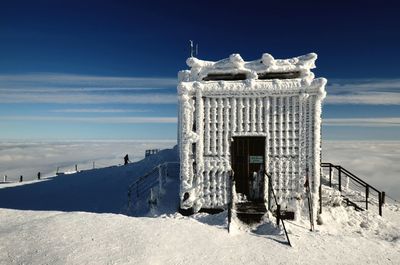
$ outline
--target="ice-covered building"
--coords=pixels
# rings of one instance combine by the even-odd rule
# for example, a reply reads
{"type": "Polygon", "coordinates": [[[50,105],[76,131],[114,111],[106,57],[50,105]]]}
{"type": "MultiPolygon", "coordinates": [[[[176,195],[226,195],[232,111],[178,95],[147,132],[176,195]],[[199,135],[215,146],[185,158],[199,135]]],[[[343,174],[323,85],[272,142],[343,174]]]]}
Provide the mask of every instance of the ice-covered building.
{"type": "Polygon", "coordinates": [[[195,212],[201,209],[225,209],[229,201],[229,175],[234,172],[236,192],[249,200],[268,201],[267,179],[262,172],[266,170],[272,177],[272,185],[282,208],[288,211],[298,212],[304,204],[305,193],[304,182],[309,177],[313,198],[313,210],[317,210],[320,175],[320,151],[321,104],[326,94],[325,90],[326,78],[315,78],[310,70],[315,68],[316,53],[311,53],[303,56],[287,59],[275,59],[269,54],[263,54],[260,59],[252,61],[244,61],[239,54],[233,54],[228,58],[216,62],[199,60],[193,57],[186,59],[190,70],[180,71],[178,88],[179,100],[179,114],[178,139],[180,151],[181,171],[181,185],[180,190],[181,208],[186,209],[192,208],[195,212]]]}

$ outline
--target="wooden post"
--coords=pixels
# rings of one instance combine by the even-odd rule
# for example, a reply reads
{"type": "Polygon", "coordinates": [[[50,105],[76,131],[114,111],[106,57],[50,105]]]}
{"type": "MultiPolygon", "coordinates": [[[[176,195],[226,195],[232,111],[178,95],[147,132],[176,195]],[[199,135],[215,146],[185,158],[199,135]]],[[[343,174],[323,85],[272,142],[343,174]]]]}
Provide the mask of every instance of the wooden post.
{"type": "Polygon", "coordinates": [[[281,208],[280,210],[280,206],[278,203],[277,207],[277,211],[276,209],[277,213],[277,220],[276,218],[277,222],[277,226],[279,226],[280,220],[280,214],[281,208]]]}
{"type": "Polygon", "coordinates": [[[365,193],[366,197],[366,210],[368,210],[368,205],[369,191],[369,185],[366,185],[366,189],[365,193]]]}
{"type": "Polygon", "coordinates": [[[381,192],[380,191],[378,195],[379,205],[379,215],[382,216],[382,197],[383,197],[381,192]]]}
{"type": "Polygon", "coordinates": [[[381,198],[382,205],[385,204],[385,192],[383,191],[381,192],[382,200],[381,198]]]}
{"type": "Polygon", "coordinates": [[[338,173],[338,177],[339,191],[342,191],[341,186],[341,166],[339,166],[338,173]]]}
{"type": "Polygon", "coordinates": [[[329,164],[329,186],[332,187],[332,164],[329,164]]]}

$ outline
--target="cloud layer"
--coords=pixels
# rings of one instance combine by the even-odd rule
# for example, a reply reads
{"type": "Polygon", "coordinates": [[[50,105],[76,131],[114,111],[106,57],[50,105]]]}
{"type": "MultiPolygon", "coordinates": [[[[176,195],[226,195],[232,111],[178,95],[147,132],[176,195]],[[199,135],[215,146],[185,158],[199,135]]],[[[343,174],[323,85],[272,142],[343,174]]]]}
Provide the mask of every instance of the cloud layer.
{"type": "Polygon", "coordinates": [[[400,199],[400,141],[324,141],[322,147],[323,161],[341,165],[355,174],[372,185],[386,192],[390,196],[400,199]]]}
{"type": "Polygon", "coordinates": [[[400,105],[400,79],[330,79],[327,86],[328,95],[325,102],[327,104],[358,104],[381,105],[400,105]]]}
{"type": "Polygon", "coordinates": [[[34,74],[0,75],[0,103],[53,103],[74,104],[78,103],[83,104],[118,103],[175,104],[177,100],[175,93],[171,93],[171,91],[175,92],[176,78],[115,77],[79,75],[69,74],[39,73],[34,74]]]}
{"type": "Polygon", "coordinates": [[[131,161],[136,161],[143,158],[146,149],[163,149],[173,147],[177,141],[167,140],[128,140],[122,141],[120,140],[110,141],[19,141],[5,142],[0,143],[0,173],[1,181],[5,173],[12,180],[17,180],[20,175],[23,175],[25,180],[30,180],[36,177],[37,172],[41,172],[43,176],[54,175],[58,166],[61,172],[74,170],[74,165],[77,164],[79,169],[88,169],[93,167],[93,161],[96,167],[103,167],[113,165],[117,165],[123,163],[123,157],[128,153],[131,161]]]}
{"type": "MultiPolygon", "coordinates": [[[[171,148],[177,142],[168,140],[159,140],[125,141],[117,140],[115,141],[55,141],[29,142],[25,141],[17,142],[0,142],[0,161],[1,167],[0,176],[6,174],[12,179],[17,179],[20,174],[24,175],[26,179],[33,179],[39,170],[45,175],[53,175],[58,167],[63,171],[73,170],[76,163],[79,169],[87,169],[92,167],[94,160],[97,167],[121,164],[127,152],[132,160],[137,160],[143,158],[145,149],[161,148],[171,148]]],[[[323,161],[341,165],[376,187],[385,191],[391,196],[400,199],[400,141],[323,141],[323,161]]]]}

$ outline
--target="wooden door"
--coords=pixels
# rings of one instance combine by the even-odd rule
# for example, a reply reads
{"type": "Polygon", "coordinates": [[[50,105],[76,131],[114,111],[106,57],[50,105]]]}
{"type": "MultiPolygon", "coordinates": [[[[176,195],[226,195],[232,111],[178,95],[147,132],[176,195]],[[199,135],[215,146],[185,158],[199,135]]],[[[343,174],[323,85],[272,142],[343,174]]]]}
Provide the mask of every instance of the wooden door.
{"type": "Polygon", "coordinates": [[[236,192],[246,195],[247,199],[251,201],[258,201],[263,200],[264,186],[263,174],[265,162],[265,137],[233,137],[231,157],[232,161],[232,166],[234,173],[234,178],[236,186],[236,192]]]}

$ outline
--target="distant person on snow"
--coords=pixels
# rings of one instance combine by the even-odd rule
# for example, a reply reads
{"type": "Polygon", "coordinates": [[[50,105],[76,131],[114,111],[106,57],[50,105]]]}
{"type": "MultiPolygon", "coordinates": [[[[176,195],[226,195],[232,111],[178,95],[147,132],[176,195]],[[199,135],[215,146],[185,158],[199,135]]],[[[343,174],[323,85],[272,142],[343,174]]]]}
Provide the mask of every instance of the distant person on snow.
{"type": "Polygon", "coordinates": [[[129,157],[127,153],[126,156],[124,158],[124,165],[126,165],[130,162],[131,162],[129,159],[129,157]]]}

